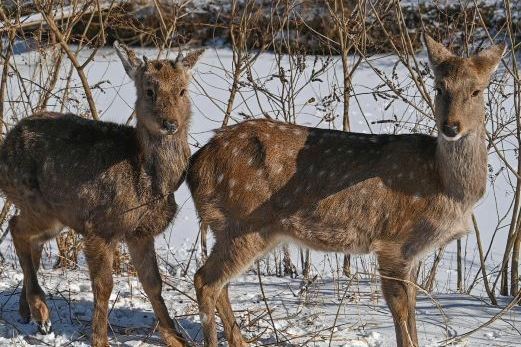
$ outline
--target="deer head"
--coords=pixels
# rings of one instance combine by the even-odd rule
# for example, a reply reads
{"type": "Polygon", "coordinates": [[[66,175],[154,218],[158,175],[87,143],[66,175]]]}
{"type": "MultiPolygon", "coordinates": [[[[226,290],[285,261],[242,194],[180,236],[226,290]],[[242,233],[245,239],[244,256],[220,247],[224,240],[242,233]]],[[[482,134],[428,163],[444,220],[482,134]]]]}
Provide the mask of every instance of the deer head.
{"type": "Polygon", "coordinates": [[[175,134],[180,129],[186,129],[190,116],[190,102],[188,90],[191,74],[191,70],[205,50],[201,49],[191,52],[184,57],[180,55],[174,60],[149,60],[145,57],[138,59],[135,52],[124,45],[115,42],[114,46],[129,77],[134,80],[137,92],[137,97],[135,110],[138,123],[146,128],[151,135],[162,136],[175,134]]]}
{"type": "Polygon", "coordinates": [[[423,37],[427,48],[429,60],[434,73],[436,94],[435,99],[435,109],[434,114],[439,133],[439,138],[451,142],[456,141],[483,128],[485,120],[483,91],[489,83],[491,76],[498,66],[506,48],[504,44],[494,45],[479,53],[468,58],[462,58],[454,55],[450,51],[427,35],[423,37]]]}

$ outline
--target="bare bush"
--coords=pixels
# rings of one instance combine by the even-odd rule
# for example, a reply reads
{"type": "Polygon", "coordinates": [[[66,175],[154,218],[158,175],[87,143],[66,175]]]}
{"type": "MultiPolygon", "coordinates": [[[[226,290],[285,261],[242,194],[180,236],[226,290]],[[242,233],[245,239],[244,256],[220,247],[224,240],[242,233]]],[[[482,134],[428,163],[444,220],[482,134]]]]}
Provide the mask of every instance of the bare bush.
{"type": "MultiPolygon", "coordinates": [[[[171,2],[166,0],[136,1],[71,0],[67,1],[8,1],[0,4],[0,138],[22,118],[39,110],[71,111],[87,118],[105,119],[110,116],[106,110],[114,102],[124,103],[118,93],[122,86],[102,75],[90,75],[90,69],[108,54],[103,47],[116,39],[135,45],[155,47],[158,55],[169,55],[173,48],[202,45],[224,46],[231,59],[229,65],[222,50],[217,50],[206,75],[195,75],[194,92],[212,107],[212,111],[194,108],[201,116],[212,120],[215,129],[253,118],[265,118],[316,127],[371,133],[435,133],[432,115],[432,71],[425,62],[419,38],[422,31],[426,31],[453,48],[458,54],[467,55],[493,42],[506,41],[509,49],[487,93],[487,143],[489,155],[488,195],[486,205],[478,206],[474,218],[474,233],[428,256],[418,269],[416,282],[427,291],[485,293],[492,304],[498,304],[498,294],[516,296],[520,292],[521,212],[521,160],[519,154],[521,139],[521,86],[518,60],[521,34],[520,3],[507,0],[486,3],[481,1],[423,2],[419,5],[394,1],[343,0],[217,1],[205,3],[189,0],[171,2]],[[455,278],[437,273],[444,262],[455,272],[455,278]],[[362,80],[358,76],[370,76],[371,80],[362,80]],[[220,81],[217,87],[207,80],[220,81]],[[499,248],[503,250],[499,256],[493,252],[499,248]]],[[[261,274],[302,277],[302,296],[324,268],[334,273],[338,282],[345,281],[342,274],[375,281],[376,265],[373,257],[326,256],[306,250],[283,247],[274,251],[258,263],[261,274]]],[[[52,261],[60,266],[75,267],[81,255],[81,239],[71,231],[62,235],[52,261]]],[[[205,258],[196,245],[211,246],[203,231],[192,243],[188,258],[164,261],[167,271],[188,275],[205,258]]],[[[9,243],[6,221],[16,212],[10,201],[2,201],[0,212],[0,242],[9,243]]],[[[116,270],[131,270],[125,249],[121,247],[121,255],[115,265],[116,270]]],[[[194,149],[203,143],[195,132],[192,142],[194,149]]],[[[133,115],[130,108],[124,118],[132,123],[133,115]]]]}

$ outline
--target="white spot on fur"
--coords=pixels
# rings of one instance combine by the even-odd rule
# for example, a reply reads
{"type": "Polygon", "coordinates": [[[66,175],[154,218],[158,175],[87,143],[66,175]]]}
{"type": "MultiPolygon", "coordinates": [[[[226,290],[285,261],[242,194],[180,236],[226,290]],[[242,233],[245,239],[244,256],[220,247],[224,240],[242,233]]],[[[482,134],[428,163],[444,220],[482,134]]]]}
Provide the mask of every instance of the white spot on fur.
{"type": "Polygon", "coordinates": [[[235,179],[230,179],[229,184],[230,188],[233,188],[234,187],[236,183],[235,179]]]}
{"type": "Polygon", "coordinates": [[[217,183],[221,183],[223,181],[224,175],[222,174],[220,174],[217,179],[217,183]]]}

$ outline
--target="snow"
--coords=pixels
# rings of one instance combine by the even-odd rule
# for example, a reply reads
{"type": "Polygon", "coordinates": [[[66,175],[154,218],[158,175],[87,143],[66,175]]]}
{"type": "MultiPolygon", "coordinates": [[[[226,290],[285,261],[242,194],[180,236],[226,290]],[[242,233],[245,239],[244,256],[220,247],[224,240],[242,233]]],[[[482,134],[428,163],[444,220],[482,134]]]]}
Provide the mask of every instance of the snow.
{"type": "MultiPolygon", "coordinates": [[[[266,297],[262,297],[257,276],[251,271],[234,280],[230,288],[231,300],[244,335],[255,340],[257,345],[280,343],[284,345],[307,346],[395,346],[393,322],[380,291],[374,258],[370,256],[354,257],[352,269],[354,274],[352,281],[339,275],[339,255],[313,252],[312,283],[304,287],[302,276],[293,279],[266,274],[262,278],[266,297]],[[270,308],[274,325],[269,317],[264,299],[270,308]]],[[[43,268],[39,274],[40,282],[48,297],[54,332],[45,336],[39,335],[35,325],[20,324],[17,309],[22,277],[11,241],[7,238],[0,249],[6,260],[0,267],[0,345],[73,346],[89,346],[92,294],[87,270],[82,260],[77,270],[53,269],[56,251],[53,242],[45,247],[43,268]]],[[[418,336],[422,346],[439,346],[448,338],[462,334],[484,324],[508,304],[511,298],[499,298],[499,307],[490,306],[480,280],[470,295],[455,293],[455,245],[446,249],[438,274],[433,295],[419,294],[417,309],[418,336]]],[[[155,242],[165,283],[163,294],[171,315],[175,316],[191,338],[200,343],[202,335],[193,286],[193,274],[199,263],[199,250],[195,251],[196,259],[191,259],[187,276],[182,276],[190,258],[198,230],[197,217],[187,188],[184,184],[175,195],[181,208],[175,221],[155,242]]],[[[209,48],[195,70],[191,93],[194,113],[191,128],[192,151],[207,141],[221,124],[230,84],[231,51],[209,48]]],[[[154,315],[137,279],[128,274],[114,276],[114,288],[110,303],[110,343],[128,346],[149,346],[163,343],[155,330],[154,315]]],[[[415,110],[398,100],[389,105],[389,101],[381,98],[376,101],[369,92],[382,83],[373,69],[364,63],[353,77],[357,101],[352,103],[350,111],[354,131],[378,133],[421,131],[428,134],[433,125],[430,121],[421,120],[420,126],[395,128],[392,123],[370,123],[394,118],[403,125],[418,122],[415,110]]],[[[102,120],[125,122],[132,112],[135,95],[134,89],[112,49],[103,49],[86,71],[90,84],[106,81],[93,91],[102,120]]],[[[488,271],[497,271],[508,229],[504,227],[507,220],[510,189],[507,174],[500,170],[498,159],[492,155],[490,160],[495,178],[476,210],[484,244],[489,245],[495,234],[487,264],[488,271]]],[[[340,64],[329,66],[321,81],[308,82],[314,57],[307,57],[304,72],[295,83],[303,91],[295,98],[296,119],[299,124],[329,128],[341,128],[340,117],[327,122],[322,119],[323,114],[340,114],[341,102],[326,103],[332,85],[340,83],[340,64]]],[[[521,307],[515,307],[490,325],[465,339],[454,341],[453,346],[516,346],[521,335],[521,307]]],[[[253,91],[245,89],[234,105],[231,123],[243,120],[242,113],[260,118],[265,111],[277,116],[276,108],[261,95],[257,103],[253,91]]],[[[276,68],[275,55],[266,53],[261,55],[253,67],[254,76],[262,80],[267,89],[280,94],[285,88],[279,81],[270,77],[276,68]]],[[[480,267],[473,234],[463,240],[466,254],[466,283],[472,280],[480,267]]],[[[34,68],[35,56],[34,52],[15,56],[22,74],[30,76],[34,68]]],[[[397,60],[394,56],[379,56],[371,59],[371,64],[391,75],[397,60]]],[[[77,113],[88,113],[80,88],[73,88],[73,97],[79,101],[67,103],[65,110],[77,113]]],[[[28,113],[19,102],[7,106],[6,121],[14,125],[19,115],[28,113]]],[[[410,80],[406,69],[397,65],[395,82],[407,85],[410,80]]],[[[263,274],[273,265],[273,256],[261,262],[263,274]]],[[[11,99],[17,99],[17,84],[10,83],[8,93],[11,99]]],[[[157,56],[157,51],[140,49],[139,55],[157,56]]],[[[31,84],[29,95],[35,99],[40,91],[31,84]]],[[[293,260],[298,264],[297,249],[292,248],[293,260]]],[[[281,63],[288,69],[291,62],[285,57],[281,63]]],[[[61,106],[51,99],[51,108],[61,106]]],[[[62,88],[65,82],[61,80],[55,90],[62,88]]],[[[76,78],[72,87],[81,86],[76,78]]],[[[405,93],[414,93],[411,86],[405,93]]],[[[425,61],[424,53],[417,58],[425,61]]],[[[430,256],[425,264],[433,262],[430,256]]]]}
{"type": "MultiPolygon", "coordinates": [[[[346,280],[334,281],[327,277],[319,279],[301,295],[296,294],[301,286],[300,279],[295,279],[265,276],[263,282],[267,302],[270,307],[279,340],[286,345],[304,345],[327,346],[331,340],[332,346],[392,346],[394,342],[394,326],[377,284],[361,279],[355,283],[346,280]]],[[[89,323],[92,311],[92,294],[89,289],[88,273],[85,268],[75,271],[46,269],[41,271],[40,276],[51,309],[54,333],[50,335],[38,335],[36,325],[26,325],[19,322],[17,307],[18,296],[21,283],[13,277],[19,270],[8,265],[1,268],[0,301],[1,312],[0,345],[8,346],[12,344],[61,345],[69,342],[72,346],[87,346],[90,332],[89,323]]],[[[441,341],[470,330],[484,323],[491,317],[499,312],[499,308],[488,306],[478,298],[457,294],[438,294],[431,298],[420,294],[418,298],[417,315],[419,336],[422,346],[438,346],[441,341]],[[443,310],[436,308],[433,299],[443,310]]],[[[157,344],[161,338],[154,331],[154,315],[138,281],[131,276],[115,276],[115,284],[110,303],[110,343],[120,343],[129,346],[145,346],[157,344]]],[[[237,318],[246,337],[257,338],[260,344],[276,342],[272,324],[265,310],[264,299],[260,293],[257,275],[246,274],[232,284],[230,291],[237,318]]],[[[166,284],[163,294],[170,313],[175,316],[186,331],[199,343],[202,338],[197,310],[195,302],[171,288],[170,284],[194,297],[190,275],[184,278],[169,275],[164,271],[166,284]]],[[[464,340],[456,342],[454,346],[515,346],[521,330],[520,309],[516,308],[502,317],[491,326],[464,340]]],[[[499,306],[506,303],[505,298],[499,306]]]]}

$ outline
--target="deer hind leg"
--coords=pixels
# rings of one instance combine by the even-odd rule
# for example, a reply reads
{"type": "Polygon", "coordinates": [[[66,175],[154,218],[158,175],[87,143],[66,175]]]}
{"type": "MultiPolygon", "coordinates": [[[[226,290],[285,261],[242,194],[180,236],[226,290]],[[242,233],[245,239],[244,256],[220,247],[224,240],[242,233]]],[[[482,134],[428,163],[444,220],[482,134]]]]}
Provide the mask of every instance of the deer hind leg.
{"type": "Polygon", "coordinates": [[[232,346],[244,347],[249,345],[243,338],[238,324],[235,319],[229,298],[228,291],[228,284],[221,289],[219,297],[217,298],[216,305],[217,311],[220,317],[224,327],[225,336],[229,342],[229,345],[232,346]]]}
{"type": "MultiPolygon", "coordinates": [[[[19,312],[23,323],[29,323],[31,316],[30,308],[29,304],[27,300],[27,292],[25,284],[24,284],[21,292],[19,304],[19,312]]],[[[38,272],[40,265],[41,256],[43,248],[43,243],[39,243],[35,244],[32,244],[31,251],[32,265],[36,273],[38,272]]],[[[41,332],[46,330],[44,326],[41,326],[41,332]]]]}
{"type": "MultiPolygon", "coordinates": [[[[29,304],[27,300],[27,292],[25,284],[23,284],[19,302],[19,311],[21,318],[22,322],[26,324],[31,320],[31,314],[29,304]]],[[[43,249],[43,242],[35,245],[33,244],[31,248],[32,265],[36,273],[38,272],[40,265],[41,254],[43,249]]]]}
{"type": "Polygon", "coordinates": [[[23,285],[19,302],[19,311],[23,322],[28,323],[31,318],[38,324],[39,331],[43,334],[50,333],[51,329],[50,314],[45,298],[45,294],[38,282],[37,274],[40,264],[41,255],[44,241],[55,235],[60,230],[57,226],[59,223],[30,216],[22,211],[19,215],[11,218],[9,224],[14,244],[24,276],[23,285]]]}
{"type": "Polygon", "coordinates": [[[161,293],[162,291],[162,282],[156,259],[156,255],[154,247],[154,238],[141,239],[129,238],[127,243],[132,262],[138,274],[139,279],[153,307],[154,312],[159,322],[159,329],[167,345],[171,347],[180,347],[188,345],[181,335],[176,331],[174,323],[169,314],[161,293]]]}
{"type": "MultiPolygon", "coordinates": [[[[413,337],[412,342],[417,346],[419,346],[417,338],[416,315],[416,307],[417,287],[413,285],[409,284],[407,287],[408,307],[408,327],[409,335],[413,337]]],[[[416,274],[418,268],[418,264],[416,263],[411,267],[411,271],[409,273],[409,281],[415,284],[416,282],[416,278],[415,274],[416,274]]]]}
{"type": "Polygon", "coordinates": [[[270,245],[259,233],[251,233],[223,238],[222,236],[226,231],[216,234],[216,242],[211,253],[206,262],[196,273],[194,280],[206,347],[214,347],[218,345],[215,317],[216,304],[225,329],[225,334],[231,346],[247,346],[238,329],[228,297],[227,290],[223,289],[233,277],[240,274],[248,268],[254,260],[267,251],[270,245]]]}
{"type": "Polygon", "coordinates": [[[396,259],[396,256],[378,254],[379,269],[382,276],[382,289],[384,297],[391,312],[393,317],[395,328],[397,342],[397,346],[402,347],[413,347],[418,346],[415,315],[416,297],[416,290],[414,286],[411,282],[411,264],[402,260],[396,259]]]}
{"type": "Polygon", "coordinates": [[[112,244],[101,238],[94,236],[89,236],[85,241],[85,247],[84,251],[89,269],[94,300],[94,310],[92,320],[92,346],[96,347],[109,346],[107,333],[108,315],[108,305],[113,286],[112,271],[113,256],[115,244],[112,244]]]}

